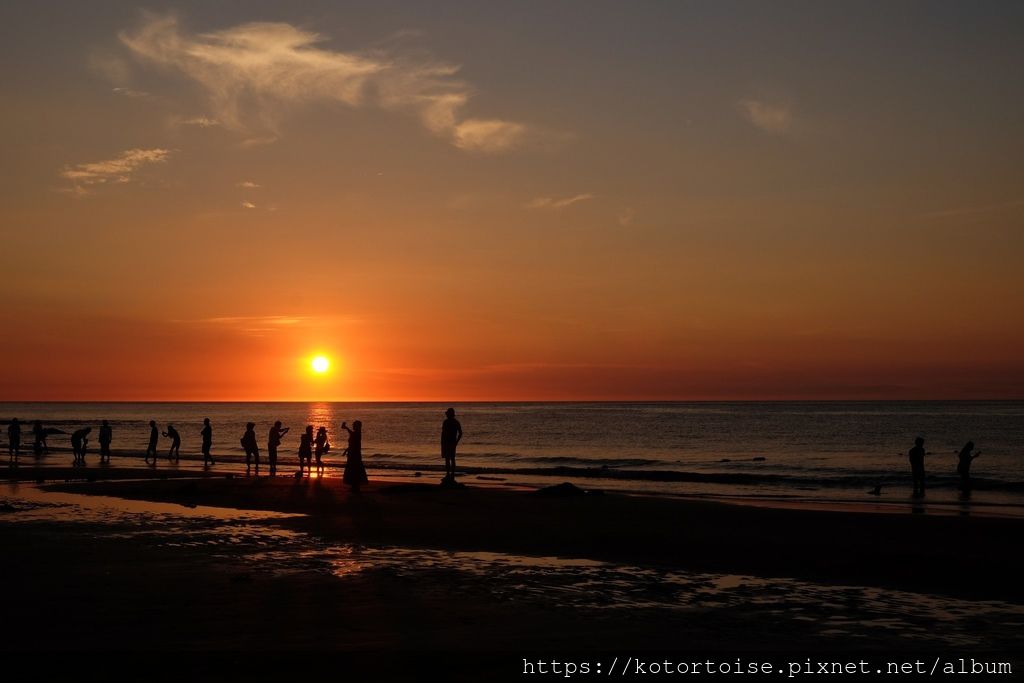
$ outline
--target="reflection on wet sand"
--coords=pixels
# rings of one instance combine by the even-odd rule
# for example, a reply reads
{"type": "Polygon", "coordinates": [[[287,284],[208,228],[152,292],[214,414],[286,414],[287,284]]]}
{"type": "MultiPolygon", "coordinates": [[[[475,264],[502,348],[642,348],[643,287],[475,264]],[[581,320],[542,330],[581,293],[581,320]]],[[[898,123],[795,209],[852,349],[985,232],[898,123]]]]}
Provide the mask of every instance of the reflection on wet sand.
{"type": "Polygon", "coordinates": [[[1024,606],[998,601],[970,601],[880,588],[822,585],[804,581],[736,575],[676,571],[580,559],[529,556],[489,552],[462,552],[417,548],[377,547],[358,544],[329,542],[308,533],[291,529],[287,523],[300,515],[138,501],[43,491],[30,484],[0,488],[7,504],[0,525],[50,525],[74,534],[85,530],[93,537],[176,551],[228,568],[238,576],[260,575],[285,578],[310,573],[346,580],[362,575],[386,576],[415,585],[443,584],[466,599],[503,605],[540,604],[561,610],[634,612],[647,610],[722,615],[741,609],[749,619],[787,624],[837,642],[853,639],[888,637],[917,645],[923,642],[953,646],[1019,647],[1023,644],[1024,606]]]}

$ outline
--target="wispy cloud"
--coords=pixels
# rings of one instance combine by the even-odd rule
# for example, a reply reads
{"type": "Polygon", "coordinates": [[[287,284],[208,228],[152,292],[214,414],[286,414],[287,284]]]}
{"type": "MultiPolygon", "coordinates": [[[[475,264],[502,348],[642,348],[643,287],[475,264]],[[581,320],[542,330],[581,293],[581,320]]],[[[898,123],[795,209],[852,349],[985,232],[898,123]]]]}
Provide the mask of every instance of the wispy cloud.
{"type": "Polygon", "coordinates": [[[86,194],[91,186],[112,183],[129,183],[138,169],[146,165],[164,162],[171,153],[170,150],[157,148],[153,149],[134,148],[123,152],[113,159],[67,166],[60,172],[60,176],[72,183],[72,192],[76,194],[86,194]]]}
{"type": "Polygon", "coordinates": [[[112,90],[113,93],[124,96],[137,99],[147,99],[153,97],[151,93],[127,87],[114,87],[112,90]]]}
{"type": "Polygon", "coordinates": [[[526,204],[526,208],[533,209],[559,209],[567,207],[577,203],[593,199],[595,195],[588,193],[585,193],[563,198],[541,197],[534,199],[526,204]]]}
{"type": "Polygon", "coordinates": [[[213,127],[221,125],[219,120],[203,115],[177,119],[173,122],[177,125],[188,126],[195,126],[203,128],[213,127]]]}
{"type": "Polygon", "coordinates": [[[775,134],[787,133],[791,129],[794,119],[789,105],[771,103],[754,99],[745,99],[738,102],[740,110],[747,120],[756,127],[764,131],[775,134]]]}
{"type": "Polygon", "coordinates": [[[121,41],[138,57],[185,74],[206,89],[216,119],[230,128],[242,131],[262,131],[277,134],[278,122],[290,105],[331,100],[354,108],[373,106],[386,110],[405,111],[416,116],[429,131],[448,140],[459,149],[481,152],[501,152],[520,145],[527,131],[526,125],[505,120],[469,118],[461,114],[470,97],[470,87],[456,77],[460,67],[438,62],[408,59],[381,50],[363,53],[337,51],[317,46],[325,41],[324,36],[284,23],[248,23],[209,33],[191,34],[182,31],[175,17],[149,15],[139,28],[121,33],[121,41]]]}
{"type": "Polygon", "coordinates": [[[308,316],[286,315],[272,315],[268,316],[232,316],[203,318],[195,320],[179,320],[175,322],[224,325],[234,325],[242,323],[255,324],[265,326],[284,327],[298,325],[313,319],[308,316]]]}
{"type": "Polygon", "coordinates": [[[241,207],[247,209],[255,209],[256,207],[257,206],[253,203],[248,201],[245,201],[241,202],[241,207]]]}
{"type": "Polygon", "coordinates": [[[171,320],[172,323],[226,331],[251,336],[265,336],[269,334],[286,334],[299,332],[304,333],[310,330],[335,330],[342,326],[350,326],[362,324],[364,319],[348,316],[318,315],[313,316],[305,315],[279,315],[229,316],[171,320]]]}
{"type": "Polygon", "coordinates": [[[266,146],[277,142],[278,138],[275,134],[268,136],[258,136],[244,139],[239,144],[239,146],[246,149],[250,148],[266,146]]]}
{"type": "Polygon", "coordinates": [[[236,187],[250,189],[260,188],[262,186],[252,181],[242,181],[237,183],[236,182],[236,187]]]}
{"type": "Polygon", "coordinates": [[[629,207],[624,207],[618,212],[617,217],[618,224],[622,227],[628,227],[632,225],[635,218],[635,211],[629,207]]]}

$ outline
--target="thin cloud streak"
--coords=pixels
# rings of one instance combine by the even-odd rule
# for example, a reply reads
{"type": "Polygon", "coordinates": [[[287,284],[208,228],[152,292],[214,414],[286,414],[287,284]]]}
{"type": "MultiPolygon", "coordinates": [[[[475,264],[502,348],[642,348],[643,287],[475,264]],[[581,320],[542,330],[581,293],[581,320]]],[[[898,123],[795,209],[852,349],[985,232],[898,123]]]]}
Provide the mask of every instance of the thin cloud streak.
{"type": "Polygon", "coordinates": [[[437,62],[407,60],[384,52],[350,53],[318,47],[326,38],[286,23],[246,23],[219,31],[190,35],[183,32],[174,16],[149,15],[139,28],[121,33],[120,38],[136,57],[169,69],[178,70],[205,88],[217,121],[234,130],[278,133],[278,124],[289,106],[330,100],[354,108],[370,107],[413,113],[430,132],[446,139],[461,150],[485,153],[504,152],[520,146],[528,130],[524,124],[496,119],[465,118],[460,113],[469,100],[470,87],[455,77],[460,67],[437,62]]]}
{"type": "Polygon", "coordinates": [[[588,193],[584,193],[564,198],[540,197],[535,199],[526,204],[526,208],[533,209],[560,209],[585,201],[593,199],[595,195],[588,193]]]}
{"type": "Polygon", "coordinates": [[[194,117],[179,119],[174,122],[178,125],[187,126],[196,126],[202,128],[216,127],[221,125],[220,121],[217,120],[204,115],[194,117]]]}

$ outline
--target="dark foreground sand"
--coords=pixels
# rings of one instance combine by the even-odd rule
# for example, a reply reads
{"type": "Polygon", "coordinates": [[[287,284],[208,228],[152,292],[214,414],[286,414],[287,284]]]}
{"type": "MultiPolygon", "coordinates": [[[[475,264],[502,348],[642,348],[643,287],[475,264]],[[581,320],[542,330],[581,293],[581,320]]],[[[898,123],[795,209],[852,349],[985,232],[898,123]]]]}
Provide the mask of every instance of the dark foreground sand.
{"type": "Polygon", "coordinates": [[[155,501],[310,514],[298,524],[321,536],[360,543],[585,558],[704,571],[806,579],[817,582],[888,587],[967,598],[1024,602],[1024,554],[1019,546],[1024,520],[960,516],[905,515],[762,508],[701,501],[610,494],[547,498],[531,492],[491,488],[444,489],[433,484],[371,484],[355,496],[338,479],[209,477],[204,479],[153,481],[111,481],[57,485],[55,490],[155,501]]]}
{"type": "MultiPolygon", "coordinates": [[[[375,653],[370,662],[402,663],[404,675],[419,665],[409,654],[421,653],[423,667],[458,661],[458,680],[487,680],[513,674],[527,653],[625,653],[645,650],[730,656],[753,652],[801,654],[872,651],[951,656],[948,644],[862,629],[855,641],[824,636],[815,618],[762,609],[669,609],[641,604],[626,609],[560,608],[548,603],[542,593],[515,597],[515,579],[509,579],[513,598],[496,600],[490,586],[445,571],[405,572],[370,570],[340,576],[311,570],[280,574],[234,560],[230,547],[213,552],[200,543],[151,543],[123,520],[125,539],[95,524],[5,523],[0,515],[4,553],[4,650],[79,652],[90,658],[107,651],[272,652],[289,651],[375,653]],[[480,660],[472,653],[501,653],[480,660]]],[[[1020,519],[872,514],[755,508],[708,502],[606,494],[555,498],[499,488],[444,489],[432,484],[372,484],[355,496],[337,479],[211,477],[191,479],[120,480],[47,484],[46,489],[178,504],[306,513],[265,523],[322,541],[382,547],[423,548],[598,559],[631,566],[766,577],[792,577],[825,584],[884,587],[957,598],[1024,602],[1020,519]]],[[[1013,625],[986,624],[985,648],[1008,656],[1018,642],[1013,625]]],[[[66,473],[46,471],[51,482],[66,473]]]]}

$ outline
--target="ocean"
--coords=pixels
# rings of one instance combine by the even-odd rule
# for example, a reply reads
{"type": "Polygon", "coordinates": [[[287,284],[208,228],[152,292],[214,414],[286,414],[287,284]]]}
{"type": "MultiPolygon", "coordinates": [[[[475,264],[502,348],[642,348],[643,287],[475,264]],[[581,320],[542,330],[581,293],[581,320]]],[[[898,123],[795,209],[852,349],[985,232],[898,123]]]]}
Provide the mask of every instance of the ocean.
{"type": "MultiPolygon", "coordinates": [[[[983,454],[972,466],[975,483],[970,506],[1024,507],[1024,401],[964,402],[863,402],[453,403],[465,433],[457,461],[468,484],[540,486],[569,481],[582,487],[632,492],[785,501],[907,502],[911,491],[907,453],[917,435],[926,438],[929,503],[966,504],[957,487],[957,451],[970,439],[983,454]],[[866,491],[880,485],[881,496],[869,496],[866,491]]],[[[102,419],[113,425],[114,465],[141,464],[152,418],[162,430],[170,423],[183,435],[181,468],[199,468],[200,431],[204,416],[212,420],[217,470],[243,471],[240,441],[246,421],[256,422],[262,450],[270,424],[279,419],[291,429],[278,452],[284,470],[296,467],[298,436],[306,425],[327,426],[334,446],[326,458],[329,476],[339,475],[345,441],[340,422],[363,421],[363,453],[371,478],[440,477],[439,433],[447,404],[427,403],[0,403],[0,422],[16,417],[23,423],[23,463],[32,463],[31,426],[35,420],[68,433],[85,425],[94,427],[87,466],[98,467],[96,432],[102,419]]],[[[41,459],[44,465],[70,465],[69,435],[50,436],[51,455],[41,459]]],[[[161,438],[160,453],[165,454],[170,440],[161,438]]],[[[6,452],[6,427],[0,435],[6,452]]]]}

